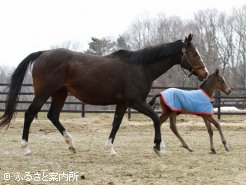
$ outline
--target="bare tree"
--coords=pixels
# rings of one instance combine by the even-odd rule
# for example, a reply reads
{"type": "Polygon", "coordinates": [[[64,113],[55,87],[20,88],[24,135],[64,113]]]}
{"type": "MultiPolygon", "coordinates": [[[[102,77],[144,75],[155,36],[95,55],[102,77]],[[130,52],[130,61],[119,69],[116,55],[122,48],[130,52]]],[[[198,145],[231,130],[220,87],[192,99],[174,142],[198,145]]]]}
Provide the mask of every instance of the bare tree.
{"type": "Polygon", "coordinates": [[[239,9],[235,9],[233,10],[234,20],[234,25],[233,25],[235,33],[235,40],[237,44],[236,43],[235,50],[236,48],[235,55],[236,64],[235,66],[237,70],[235,74],[238,75],[235,77],[237,81],[237,86],[245,88],[246,86],[246,5],[239,9]]]}
{"type": "Polygon", "coordinates": [[[80,42],[76,42],[69,40],[67,41],[63,41],[62,43],[55,45],[51,46],[51,49],[62,48],[64,48],[69,49],[75,51],[82,51],[82,46],[80,42]]]}

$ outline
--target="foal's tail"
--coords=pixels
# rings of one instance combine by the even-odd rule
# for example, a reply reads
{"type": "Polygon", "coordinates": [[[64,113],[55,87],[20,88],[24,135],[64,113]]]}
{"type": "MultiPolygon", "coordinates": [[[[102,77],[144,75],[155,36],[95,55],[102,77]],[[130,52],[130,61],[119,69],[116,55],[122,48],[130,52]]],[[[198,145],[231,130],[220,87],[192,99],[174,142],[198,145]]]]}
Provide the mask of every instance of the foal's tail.
{"type": "Polygon", "coordinates": [[[7,125],[7,129],[9,126],[10,122],[14,116],[16,111],[16,107],[19,96],[19,95],[21,88],[27,69],[27,67],[41,55],[44,51],[40,51],[32,53],[25,58],[18,66],[12,75],[8,93],[5,106],[5,110],[4,114],[0,117],[0,127],[3,127],[7,125]]]}
{"type": "Polygon", "coordinates": [[[155,102],[157,97],[160,97],[160,94],[157,94],[153,96],[153,98],[147,103],[151,106],[153,106],[155,102]]]}

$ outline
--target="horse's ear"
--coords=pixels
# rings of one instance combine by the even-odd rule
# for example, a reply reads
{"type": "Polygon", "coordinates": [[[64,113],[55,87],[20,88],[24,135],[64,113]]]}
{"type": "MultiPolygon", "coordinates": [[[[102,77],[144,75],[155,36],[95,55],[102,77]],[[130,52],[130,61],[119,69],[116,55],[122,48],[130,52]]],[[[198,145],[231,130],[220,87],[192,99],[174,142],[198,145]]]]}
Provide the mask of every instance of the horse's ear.
{"type": "Polygon", "coordinates": [[[188,40],[186,36],[184,42],[186,42],[187,44],[188,40]]]}
{"type": "Polygon", "coordinates": [[[190,47],[192,39],[193,35],[191,34],[189,34],[188,37],[185,37],[185,41],[184,41],[188,47],[189,45],[190,47]]]}
{"type": "Polygon", "coordinates": [[[191,42],[193,37],[193,35],[191,34],[189,34],[188,39],[189,42],[191,42]]]}

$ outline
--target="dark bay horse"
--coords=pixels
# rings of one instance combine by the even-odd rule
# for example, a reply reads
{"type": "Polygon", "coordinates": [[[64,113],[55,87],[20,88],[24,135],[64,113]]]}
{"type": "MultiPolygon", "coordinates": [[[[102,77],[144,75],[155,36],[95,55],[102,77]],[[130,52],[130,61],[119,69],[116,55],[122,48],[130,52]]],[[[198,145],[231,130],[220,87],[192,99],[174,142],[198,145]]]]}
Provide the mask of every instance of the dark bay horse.
{"type": "MultiPolygon", "coordinates": [[[[192,112],[186,110],[190,108],[185,108],[182,105],[182,110],[174,110],[173,105],[170,105],[168,98],[168,93],[161,93],[156,95],[150,100],[149,105],[153,106],[157,97],[160,97],[160,104],[162,109],[162,113],[160,119],[161,124],[165,122],[170,117],[170,127],[172,131],[178,138],[182,144],[182,146],[191,152],[193,151],[187,144],[181,136],[177,130],[176,123],[176,118],[178,114],[183,113],[188,113],[195,114],[202,117],[204,121],[208,131],[210,139],[210,148],[213,153],[217,153],[213,145],[213,131],[211,127],[211,123],[215,125],[219,132],[222,140],[222,142],[226,151],[229,151],[225,138],[222,132],[220,124],[212,117],[213,113],[212,108],[212,103],[210,102],[215,92],[215,90],[219,90],[223,92],[228,95],[231,91],[230,87],[226,83],[224,77],[219,74],[218,68],[212,75],[210,75],[206,81],[204,81],[200,87],[200,90],[190,91],[185,91],[181,90],[182,94],[200,93],[206,96],[204,100],[209,102],[204,102],[201,96],[199,101],[195,100],[196,106],[196,110],[192,112]],[[204,112],[198,111],[197,109],[202,110],[210,110],[212,111],[204,112]]],[[[176,101],[181,101],[182,98],[178,98],[178,96],[174,95],[176,101]]],[[[173,91],[171,93],[173,94],[178,91],[181,91],[178,89],[172,89],[173,91]]]]}
{"type": "Polygon", "coordinates": [[[113,142],[127,108],[130,107],[149,117],[153,120],[155,133],[154,140],[155,145],[154,149],[157,154],[162,154],[162,143],[159,117],[145,101],[150,90],[153,82],[156,79],[172,67],[177,64],[190,71],[190,73],[196,75],[201,80],[205,79],[209,74],[197,50],[192,42],[192,36],[191,34],[183,41],[179,40],[177,41],[143,49],[136,51],[120,50],[109,55],[105,56],[94,56],[68,50],[64,49],[57,49],[45,51],[34,52],[27,56],[18,66],[12,75],[7,100],[5,112],[0,119],[0,126],[9,125],[16,111],[16,106],[23,81],[27,68],[31,64],[33,64],[32,72],[34,92],[35,96],[31,104],[25,113],[22,140],[22,146],[25,154],[31,153],[28,146],[28,139],[30,126],[34,118],[48,98],[51,97],[51,105],[47,116],[54,125],[64,137],[69,146],[69,151],[76,152],[75,146],[71,135],[68,133],[59,120],[59,116],[69,92],[80,100],[86,103],[96,105],[107,105],[116,104],[115,116],[112,124],[112,128],[107,145],[107,147],[112,155],[116,154],[113,148],[113,142]]]}

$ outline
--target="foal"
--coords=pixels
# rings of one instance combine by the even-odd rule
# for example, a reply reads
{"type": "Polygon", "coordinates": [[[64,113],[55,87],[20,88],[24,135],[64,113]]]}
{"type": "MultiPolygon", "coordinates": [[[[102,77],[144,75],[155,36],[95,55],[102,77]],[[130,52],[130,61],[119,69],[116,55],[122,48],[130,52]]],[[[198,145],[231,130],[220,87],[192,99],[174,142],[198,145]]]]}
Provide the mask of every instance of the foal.
{"type": "Polygon", "coordinates": [[[219,90],[228,95],[231,91],[230,87],[225,83],[224,77],[219,74],[219,70],[217,69],[213,74],[209,76],[207,80],[202,83],[199,90],[189,91],[182,90],[174,88],[167,89],[159,94],[155,95],[149,103],[151,106],[154,104],[157,97],[160,97],[160,104],[162,108],[162,113],[160,119],[161,124],[170,118],[170,127],[172,131],[178,138],[182,144],[182,146],[191,152],[193,151],[187,144],[177,131],[176,122],[176,116],[181,113],[195,114],[202,117],[206,125],[209,134],[210,142],[210,148],[212,153],[216,153],[213,143],[213,131],[211,125],[212,122],[218,130],[220,134],[225,150],[229,151],[225,138],[223,134],[219,123],[212,117],[213,113],[213,108],[211,100],[215,92],[215,90],[219,90]],[[189,98],[185,98],[186,94],[189,98]]]}

